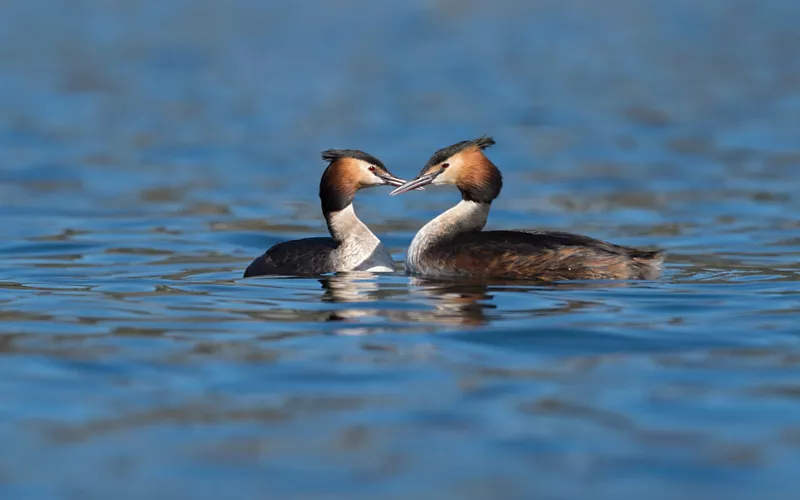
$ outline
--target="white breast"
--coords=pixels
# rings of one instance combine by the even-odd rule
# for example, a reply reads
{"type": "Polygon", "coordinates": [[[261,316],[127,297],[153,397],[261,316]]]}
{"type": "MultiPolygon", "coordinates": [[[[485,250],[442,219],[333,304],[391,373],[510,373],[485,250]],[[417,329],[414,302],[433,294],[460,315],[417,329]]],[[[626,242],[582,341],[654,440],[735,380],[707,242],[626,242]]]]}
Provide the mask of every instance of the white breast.
{"type": "Polygon", "coordinates": [[[394,272],[394,262],[391,256],[379,240],[369,255],[354,256],[352,262],[359,262],[352,270],[358,271],[381,272],[394,272]]]}
{"type": "Polygon", "coordinates": [[[406,271],[409,273],[420,274],[424,273],[422,266],[423,263],[421,257],[422,253],[429,245],[431,231],[430,222],[418,232],[413,239],[408,249],[405,261],[406,271]]]}
{"type": "Polygon", "coordinates": [[[462,201],[455,206],[446,211],[429,222],[415,235],[407,251],[405,262],[407,272],[415,274],[437,274],[435,267],[436,263],[424,259],[424,254],[426,250],[440,241],[448,239],[462,232],[480,230],[485,226],[489,211],[491,205],[469,201],[462,201]]]}
{"type": "Polygon", "coordinates": [[[394,272],[394,263],[389,253],[378,239],[356,216],[351,205],[331,217],[330,226],[331,232],[339,237],[341,241],[334,255],[337,271],[394,272]]]}

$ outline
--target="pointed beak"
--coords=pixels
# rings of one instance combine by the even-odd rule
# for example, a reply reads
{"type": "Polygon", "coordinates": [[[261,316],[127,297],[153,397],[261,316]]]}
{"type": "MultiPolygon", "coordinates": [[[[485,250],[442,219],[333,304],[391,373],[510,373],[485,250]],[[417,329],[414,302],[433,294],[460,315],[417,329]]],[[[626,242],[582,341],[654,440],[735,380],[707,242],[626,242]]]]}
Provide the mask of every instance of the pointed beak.
{"type": "Polygon", "coordinates": [[[396,187],[401,186],[407,182],[402,179],[395,177],[390,174],[383,174],[378,176],[385,182],[383,183],[396,187]]]}
{"type": "Polygon", "coordinates": [[[390,195],[395,195],[405,193],[412,190],[418,189],[423,190],[423,186],[430,184],[433,180],[435,176],[427,175],[422,175],[401,185],[391,192],[390,195]]]}

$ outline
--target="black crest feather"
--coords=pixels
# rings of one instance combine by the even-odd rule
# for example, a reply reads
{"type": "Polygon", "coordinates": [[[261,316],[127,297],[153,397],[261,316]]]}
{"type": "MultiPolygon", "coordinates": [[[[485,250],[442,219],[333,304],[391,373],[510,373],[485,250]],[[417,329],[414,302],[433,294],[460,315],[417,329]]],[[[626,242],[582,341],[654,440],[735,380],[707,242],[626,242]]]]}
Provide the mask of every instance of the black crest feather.
{"type": "Polygon", "coordinates": [[[330,163],[323,173],[320,183],[320,190],[319,194],[322,205],[322,209],[325,214],[342,210],[351,204],[358,188],[347,183],[343,183],[337,174],[336,160],[348,158],[364,161],[386,171],[384,164],[377,158],[360,150],[346,149],[329,149],[321,153],[322,159],[330,163]]]}
{"type": "Polygon", "coordinates": [[[483,136],[476,139],[466,141],[462,141],[436,151],[430,158],[425,167],[426,168],[436,165],[443,162],[452,156],[469,147],[477,147],[482,150],[483,150],[495,144],[494,139],[488,136],[483,136]]]}
{"type": "Polygon", "coordinates": [[[360,150],[346,149],[329,149],[322,152],[321,156],[323,160],[330,162],[345,158],[350,158],[365,161],[371,164],[385,169],[384,165],[380,160],[373,156],[360,150]]]}

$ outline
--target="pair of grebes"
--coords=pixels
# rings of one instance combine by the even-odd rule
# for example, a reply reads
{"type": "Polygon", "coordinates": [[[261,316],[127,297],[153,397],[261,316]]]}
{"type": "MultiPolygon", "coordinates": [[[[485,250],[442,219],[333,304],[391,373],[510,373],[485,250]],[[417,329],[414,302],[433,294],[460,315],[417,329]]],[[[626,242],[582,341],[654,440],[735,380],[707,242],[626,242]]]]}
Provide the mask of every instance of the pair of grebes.
{"type": "Polygon", "coordinates": [[[490,136],[460,142],[435,152],[415,180],[406,181],[392,175],[380,160],[362,151],[333,149],[322,152],[322,158],[329,163],[321,178],[319,197],[331,238],[309,238],[279,243],[254,260],[244,273],[245,277],[264,275],[312,275],[349,271],[391,272],[395,270],[393,259],[377,237],[357,217],[352,204],[358,190],[376,186],[389,185],[395,187],[391,195],[422,189],[429,185],[455,185],[461,193],[461,201],[422,227],[413,239],[407,252],[405,266],[407,273],[432,278],[524,279],[542,281],[623,279],[655,279],[660,275],[664,257],[662,251],[646,251],[613,244],[586,236],[563,232],[527,230],[483,231],[492,202],[500,195],[503,176],[484,151],[496,143],[490,136]]]}

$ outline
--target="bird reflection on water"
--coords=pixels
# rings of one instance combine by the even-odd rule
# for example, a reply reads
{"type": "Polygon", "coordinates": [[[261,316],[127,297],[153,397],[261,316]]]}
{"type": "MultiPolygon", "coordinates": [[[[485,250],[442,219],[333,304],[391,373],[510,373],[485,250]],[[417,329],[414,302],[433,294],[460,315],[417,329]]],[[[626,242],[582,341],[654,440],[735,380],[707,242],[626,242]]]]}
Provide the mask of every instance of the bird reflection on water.
{"type": "MultiPolygon", "coordinates": [[[[365,335],[385,331],[382,320],[391,320],[396,331],[398,322],[414,325],[429,324],[431,333],[443,325],[475,327],[484,326],[515,311],[500,311],[494,297],[497,292],[530,294],[545,293],[555,290],[579,290],[626,287],[630,283],[623,281],[544,283],[515,280],[437,279],[407,277],[407,286],[377,280],[371,272],[349,272],[327,276],[318,280],[324,291],[320,298],[322,302],[340,305],[345,304],[350,306],[335,309],[328,314],[326,321],[343,322],[343,327],[334,329],[332,333],[342,335],[365,335]],[[389,300],[399,295],[409,295],[415,302],[423,304],[426,309],[408,310],[388,310],[372,303],[389,300]]],[[[564,300],[560,305],[520,311],[527,315],[548,316],[571,312],[593,306],[595,302],[576,299],[564,300]]]]}

